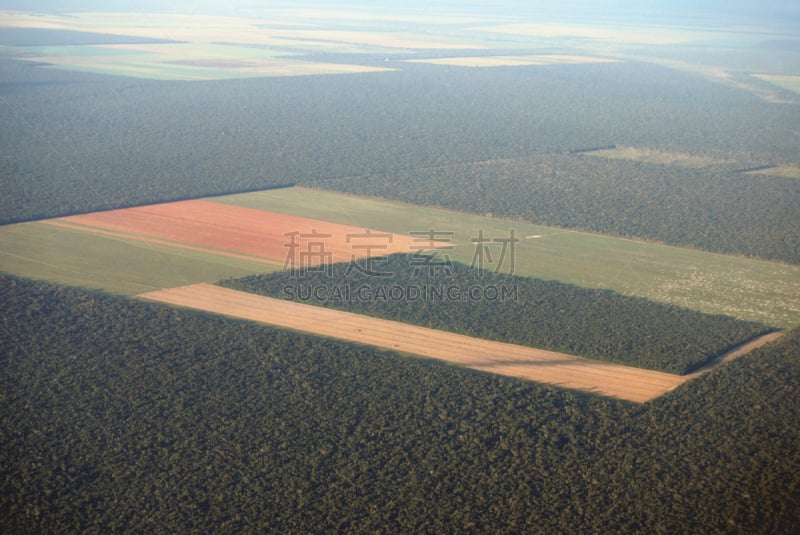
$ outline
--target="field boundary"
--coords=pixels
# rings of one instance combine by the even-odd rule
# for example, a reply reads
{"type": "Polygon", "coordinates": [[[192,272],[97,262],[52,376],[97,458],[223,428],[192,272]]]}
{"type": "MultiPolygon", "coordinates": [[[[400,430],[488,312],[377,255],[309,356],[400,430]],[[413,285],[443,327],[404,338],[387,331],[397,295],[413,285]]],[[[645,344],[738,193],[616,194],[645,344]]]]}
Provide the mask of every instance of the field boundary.
{"type": "Polygon", "coordinates": [[[434,359],[480,371],[519,378],[556,386],[639,403],[655,399],[694,378],[588,359],[572,355],[472,337],[378,318],[262,296],[202,283],[140,294],[140,298],[337,339],[434,359]]]}

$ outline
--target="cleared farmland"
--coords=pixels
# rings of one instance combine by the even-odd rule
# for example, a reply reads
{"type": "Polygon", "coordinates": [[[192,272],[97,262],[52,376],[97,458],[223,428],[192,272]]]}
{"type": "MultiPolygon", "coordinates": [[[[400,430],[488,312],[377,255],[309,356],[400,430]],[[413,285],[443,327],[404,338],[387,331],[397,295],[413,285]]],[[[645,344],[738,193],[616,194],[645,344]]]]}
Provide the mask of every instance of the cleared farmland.
{"type": "Polygon", "coordinates": [[[30,278],[130,295],[165,287],[275,270],[277,266],[157,243],[153,240],[140,240],[133,237],[92,232],[88,229],[62,227],[39,222],[12,225],[0,227],[0,271],[30,278]]]}
{"type": "MultiPolygon", "coordinates": [[[[65,15],[34,15],[18,12],[0,12],[2,19],[1,26],[21,28],[62,29],[118,35],[144,37],[161,40],[205,44],[224,43],[278,47],[306,48],[320,50],[352,51],[353,45],[380,48],[457,50],[462,49],[482,49],[483,45],[465,37],[441,36],[414,32],[415,25],[408,26],[409,31],[376,31],[374,21],[366,22],[354,29],[352,22],[333,27],[321,28],[309,24],[306,14],[288,15],[286,10],[278,9],[271,19],[229,16],[216,16],[197,14],[147,13],[78,12],[65,15]]],[[[320,18],[330,24],[331,18],[319,13],[320,18]]]]}
{"type": "Polygon", "coordinates": [[[754,77],[764,80],[787,90],[800,94],[800,76],[796,75],[777,75],[755,74],[754,77]]]}
{"type": "Polygon", "coordinates": [[[127,294],[134,294],[153,289],[272,271],[287,267],[312,268],[331,263],[412,250],[413,238],[369,229],[201,200],[194,200],[94,213],[37,222],[0,227],[0,270],[19,275],[127,294]]]}
{"type": "Polygon", "coordinates": [[[515,377],[636,402],[644,402],[670,391],[686,381],[688,377],[594,361],[570,355],[491,341],[340,311],[265,297],[202,283],[194,285],[140,294],[141,298],[267,324],[435,359],[481,371],[515,377]]]}
{"type": "Polygon", "coordinates": [[[287,54],[263,53],[256,55],[251,48],[228,45],[216,45],[212,47],[204,44],[182,43],[166,45],[127,45],[46,47],[34,56],[31,51],[23,58],[27,61],[72,70],[163,80],[181,80],[185,81],[214,80],[268,76],[291,76],[377,72],[388,71],[393,69],[360,65],[318,62],[296,59],[287,54]]]}
{"type": "Polygon", "coordinates": [[[440,58],[405,60],[410,63],[421,63],[439,65],[469,67],[525,66],[592,63],[601,63],[616,62],[617,60],[599,57],[575,55],[544,54],[540,55],[498,56],[463,56],[440,58]]]}
{"type": "MultiPolygon", "coordinates": [[[[127,294],[282,269],[290,253],[288,233],[332,235],[315,240],[298,240],[296,261],[312,262],[326,252],[330,262],[349,261],[352,255],[372,256],[410,251],[415,243],[409,232],[434,230],[450,249],[445,251],[452,259],[470,265],[476,256],[475,240],[481,230],[486,239],[509,238],[512,228],[519,242],[515,244],[513,270],[518,275],[560,281],[588,288],[602,288],[714,314],[723,314],[787,329],[800,324],[800,267],[604,236],[446,210],[304,188],[289,188],[191,201],[157,205],[0,227],[0,270],[15,274],[127,294]],[[380,229],[373,238],[364,238],[365,229],[380,229]]],[[[496,259],[501,251],[496,243],[488,244],[496,259]]],[[[510,261],[503,268],[510,272],[510,261]]]]}
{"type": "MultiPolygon", "coordinates": [[[[742,165],[733,160],[709,157],[677,152],[666,151],[644,147],[619,146],[609,149],[591,150],[581,153],[581,155],[612,160],[626,160],[658,165],[673,166],[691,169],[698,169],[724,165],[742,165]]],[[[750,171],[746,174],[774,176],[789,178],[800,178],[800,168],[790,165],[772,165],[750,171]]]]}
{"type": "Polygon", "coordinates": [[[702,156],[657,150],[644,147],[617,147],[612,149],[607,149],[592,151],[588,151],[582,154],[590,156],[603,158],[629,160],[661,165],[672,165],[687,168],[700,168],[730,163],[730,161],[702,156]]]}
{"type": "Polygon", "coordinates": [[[747,174],[759,175],[778,176],[788,178],[800,179],[800,167],[785,165],[776,166],[747,172],[747,174]]]}
{"type": "Polygon", "coordinates": [[[292,76],[380,72],[394,70],[388,67],[353,63],[314,61],[297,57],[299,50],[348,53],[379,52],[394,49],[410,50],[423,49],[483,49],[483,45],[465,37],[435,37],[426,33],[379,31],[367,24],[356,29],[306,27],[308,20],[290,18],[286,20],[165,13],[132,15],[124,13],[74,13],[67,15],[33,15],[16,12],[1,12],[0,26],[8,27],[75,31],[153,39],[165,42],[156,44],[102,44],[73,46],[13,47],[7,49],[10,55],[23,60],[70,70],[162,80],[214,80],[271,76],[292,76]]]}
{"type": "MultiPolygon", "coordinates": [[[[447,237],[454,247],[446,252],[454,260],[470,265],[476,254],[475,242],[480,230],[486,238],[508,238],[512,228],[520,241],[515,245],[514,274],[564,282],[584,287],[611,289],[623,294],[637,296],[713,314],[722,314],[784,328],[800,325],[800,266],[789,265],[562,229],[436,208],[415,206],[404,203],[304,188],[288,188],[214,198],[219,202],[383,230],[400,234],[431,229],[453,233],[447,237]]],[[[496,244],[490,244],[497,256],[500,251],[496,244]]]]}
{"type": "Polygon", "coordinates": [[[630,43],[656,45],[680,44],[689,42],[696,39],[708,38],[714,34],[702,29],[694,30],[655,26],[645,29],[635,29],[628,27],[602,27],[571,24],[543,23],[514,23],[501,25],[481,27],[480,31],[536,38],[579,38],[590,42],[594,41],[608,43],[630,43]]]}

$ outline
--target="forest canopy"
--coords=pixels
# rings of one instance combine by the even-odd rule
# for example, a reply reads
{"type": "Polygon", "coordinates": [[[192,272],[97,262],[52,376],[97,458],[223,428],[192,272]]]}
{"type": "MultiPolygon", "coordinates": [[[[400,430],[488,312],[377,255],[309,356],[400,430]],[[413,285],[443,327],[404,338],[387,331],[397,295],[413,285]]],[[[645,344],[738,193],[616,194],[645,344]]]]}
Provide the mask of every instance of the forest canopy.
{"type": "Polygon", "coordinates": [[[591,531],[788,533],[798,530],[800,463],[797,398],[800,394],[800,333],[796,331],[653,402],[639,406],[260,326],[118,297],[3,276],[0,280],[0,386],[4,395],[0,441],[0,530],[19,533],[143,530],[152,533],[219,531],[342,532],[447,532],[469,530],[498,533],[591,531]]]}
{"type": "MultiPolygon", "coordinates": [[[[397,72],[339,76],[273,78],[190,83],[161,82],[43,69],[4,59],[0,64],[3,79],[0,115],[7,127],[0,134],[0,148],[7,157],[0,160],[0,223],[263,188],[296,183],[503,216],[795,263],[800,246],[797,227],[800,181],[787,178],[746,175],[735,170],[775,164],[799,166],[796,138],[800,107],[771,105],[750,94],[657,66],[630,62],[484,69],[468,69],[407,63],[397,72]],[[697,170],[591,158],[569,151],[614,145],[641,147],[732,161],[726,165],[697,170]]],[[[353,62],[375,61],[354,55],[353,62]]]]}
{"type": "Polygon", "coordinates": [[[768,326],[718,315],[711,315],[602,290],[588,289],[557,282],[500,274],[450,261],[443,251],[406,254],[328,265],[317,269],[287,271],[220,281],[220,286],[320,306],[325,306],[467,335],[679,374],[689,373],[735,346],[772,329],[768,326]]]}

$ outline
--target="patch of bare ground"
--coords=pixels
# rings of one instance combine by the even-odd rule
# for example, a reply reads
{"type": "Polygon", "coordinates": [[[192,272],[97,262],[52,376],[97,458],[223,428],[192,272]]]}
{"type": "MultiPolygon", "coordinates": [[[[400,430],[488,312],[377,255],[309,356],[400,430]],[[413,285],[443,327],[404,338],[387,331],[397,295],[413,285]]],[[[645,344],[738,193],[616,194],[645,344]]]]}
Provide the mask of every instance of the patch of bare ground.
{"type": "Polygon", "coordinates": [[[518,378],[640,403],[659,397],[687,381],[688,377],[586,359],[572,355],[493,341],[320,307],[241,292],[203,283],[140,294],[141,298],[285,328],[435,359],[481,371],[518,378]]]}
{"type": "Polygon", "coordinates": [[[50,221],[46,223],[92,233],[105,234],[213,254],[263,262],[274,264],[283,259],[286,267],[303,267],[349,261],[371,255],[413,251],[415,246],[414,238],[402,235],[230,205],[204,200],[190,200],[70,216],[50,221]]]}

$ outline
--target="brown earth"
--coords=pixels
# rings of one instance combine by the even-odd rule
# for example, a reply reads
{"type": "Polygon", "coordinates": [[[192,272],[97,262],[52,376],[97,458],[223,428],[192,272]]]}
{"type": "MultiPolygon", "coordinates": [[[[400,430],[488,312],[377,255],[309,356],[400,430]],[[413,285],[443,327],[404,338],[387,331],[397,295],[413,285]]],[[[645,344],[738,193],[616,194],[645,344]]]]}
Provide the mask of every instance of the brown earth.
{"type": "Polygon", "coordinates": [[[636,402],[644,402],[655,398],[688,381],[689,377],[595,361],[571,355],[492,341],[346,312],[250,294],[203,283],[141,294],[142,298],[276,326],[436,359],[482,371],[519,378],[636,402]]]}
{"type": "Polygon", "coordinates": [[[132,239],[159,240],[163,244],[227,256],[238,255],[283,261],[289,267],[314,266],[411,251],[424,245],[407,236],[282,214],[241,207],[204,200],[191,200],[71,216],[58,219],[53,223],[83,229],[88,232],[123,233],[118,235],[132,239]]]}
{"type": "Polygon", "coordinates": [[[106,230],[98,228],[75,224],[57,220],[46,220],[40,222],[43,224],[87,233],[107,236],[129,240],[171,247],[244,260],[271,265],[283,265],[279,260],[246,255],[211,249],[180,243],[173,242],[111,230],[106,230]]]}

